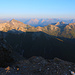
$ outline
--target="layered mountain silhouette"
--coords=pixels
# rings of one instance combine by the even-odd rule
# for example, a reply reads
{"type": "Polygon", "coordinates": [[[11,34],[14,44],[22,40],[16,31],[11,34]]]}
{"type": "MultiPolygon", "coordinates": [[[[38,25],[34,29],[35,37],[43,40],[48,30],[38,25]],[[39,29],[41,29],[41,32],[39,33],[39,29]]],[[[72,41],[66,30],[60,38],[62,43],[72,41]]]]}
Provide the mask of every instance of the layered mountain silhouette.
{"type": "MultiPolygon", "coordinates": [[[[62,21],[66,23],[64,24],[75,23],[75,19],[56,19],[58,18],[50,19],[43,19],[45,18],[41,19],[36,18],[30,19],[32,18],[26,19],[28,18],[21,18],[23,19],[19,18],[16,18],[16,20],[23,22],[25,24],[29,24],[29,25],[37,27],[38,26],[42,26],[40,27],[47,26],[49,24],[54,24],[58,22],[61,22],[62,21]]],[[[0,19],[0,23],[5,23],[6,21],[10,21],[10,18],[5,18],[7,19],[0,19]]]]}
{"type": "Polygon", "coordinates": [[[37,26],[41,26],[41,27],[49,25],[47,24],[52,24],[63,21],[64,23],[65,21],[65,24],[71,23],[75,23],[75,19],[69,19],[71,20],[65,19],[55,19],[57,18],[53,19],[43,19],[45,18],[41,19],[33,18],[35,19],[16,19],[26,24],[30,24],[29,25],[37,27],[37,26]]]}

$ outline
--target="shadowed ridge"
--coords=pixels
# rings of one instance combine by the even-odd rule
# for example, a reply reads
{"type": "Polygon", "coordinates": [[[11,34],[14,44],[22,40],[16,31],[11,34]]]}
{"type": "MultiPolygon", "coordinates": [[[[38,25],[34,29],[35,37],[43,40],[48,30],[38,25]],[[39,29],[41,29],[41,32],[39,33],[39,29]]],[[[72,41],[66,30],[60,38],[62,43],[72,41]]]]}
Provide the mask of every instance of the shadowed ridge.
{"type": "Polygon", "coordinates": [[[14,33],[16,34],[12,33],[5,33],[6,35],[6,37],[5,37],[8,43],[12,46],[14,51],[16,51],[25,57],[29,58],[30,57],[35,55],[36,56],[43,56],[45,58],[52,58],[56,57],[61,58],[61,59],[75,62],[72,58],[75,58],[74,55],[73,57],[75,46],[74,48],[75,40],[75,39],[70,39],[58,37],[46,34],[47,33],[41,32],[24,32],[26,33],[22,32],[24,33],[14,33]],[[68,51],[68,55],[67,53],[68,51]]]}

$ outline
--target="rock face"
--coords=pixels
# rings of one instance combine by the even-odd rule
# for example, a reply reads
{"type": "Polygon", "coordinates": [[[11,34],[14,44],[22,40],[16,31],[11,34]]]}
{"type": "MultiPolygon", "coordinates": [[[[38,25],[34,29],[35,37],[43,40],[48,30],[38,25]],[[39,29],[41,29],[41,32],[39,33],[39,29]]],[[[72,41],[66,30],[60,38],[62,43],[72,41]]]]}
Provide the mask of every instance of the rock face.
{"type": "Polygon", "coordinates": [[[65,26],[63,33],[62,31],[62,36],[69,38],[75,38],[75,23],[71,23],[67,25],[66,24],[66,28],[65,26]]]}
{"type": "Polygon", "coordinates": [[[19,21],[12,19],[11,21],[4,23],[0,23],[0,31],[2,31],[7,32],[7,31],[15,29],[15,30],[20,31],[26,32],[27,28],[30,28],[31,26],[23,23],[19,21]]]}
{"type": "Polygon", "coordinates": [[[44,27],[43,26],[42,31],[50,35],[52,35],[57,36],[58,34],[59,32],[60,34],[60,28],[54,25],[48,25],[44,27]]]}

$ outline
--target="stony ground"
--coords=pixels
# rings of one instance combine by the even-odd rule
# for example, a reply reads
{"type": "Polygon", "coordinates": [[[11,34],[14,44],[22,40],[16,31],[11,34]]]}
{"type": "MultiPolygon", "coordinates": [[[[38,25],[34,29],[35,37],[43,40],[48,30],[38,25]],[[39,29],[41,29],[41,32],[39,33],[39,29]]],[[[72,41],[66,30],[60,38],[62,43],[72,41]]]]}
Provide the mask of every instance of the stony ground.
{"type": "Polygon", "coordinates": [[[75,64],[73,63],[61,60],[62,59],[55,58],[52,60],[47,60],[41,57],[38,57],[34,56],[32,57],[27,60],[21,60],[18,62],[14,63],[14,65],[6,67],[7,68],[0,68],[0,75],[75,75],[74,73],[75,71],[75,64]]]}

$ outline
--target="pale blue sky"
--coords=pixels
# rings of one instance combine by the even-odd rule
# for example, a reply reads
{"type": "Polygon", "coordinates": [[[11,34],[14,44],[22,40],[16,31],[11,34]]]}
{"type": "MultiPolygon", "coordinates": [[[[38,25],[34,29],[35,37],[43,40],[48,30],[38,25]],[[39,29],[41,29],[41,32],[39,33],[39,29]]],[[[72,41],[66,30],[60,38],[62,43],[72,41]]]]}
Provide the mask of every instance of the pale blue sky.
{"type": "Polygon", "coordinates": [[[75,0],[0,0],[0,18],[8,18],[6,17],[11,18],[75,18],[75,0]]]}

